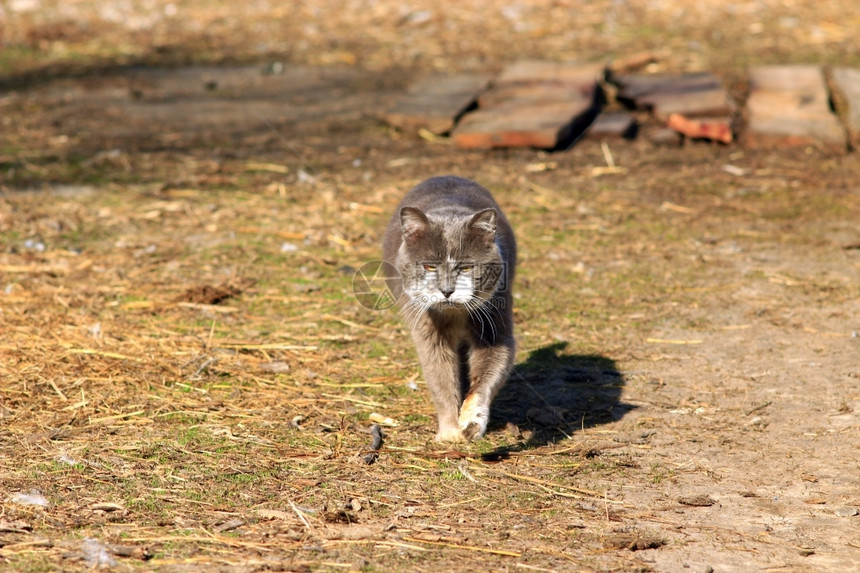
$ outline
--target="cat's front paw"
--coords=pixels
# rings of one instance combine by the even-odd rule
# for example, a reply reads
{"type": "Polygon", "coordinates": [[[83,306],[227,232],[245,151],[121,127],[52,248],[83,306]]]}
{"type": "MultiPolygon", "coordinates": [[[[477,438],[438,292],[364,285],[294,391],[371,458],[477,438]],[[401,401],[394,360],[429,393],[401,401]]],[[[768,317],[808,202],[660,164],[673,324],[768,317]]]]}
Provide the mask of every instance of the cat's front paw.
{"type": "Polygon", "coordinates": [[[479,395],[470,395],[465,399],[460,411],[458,423],[460,429],[465,439],[470,441],[478,439],[484,435],[489,421],[489,407],[481,403],[479,395]]]}
{"type": "Polygon", "coordinates": [[[467,440],[460,428],[456,427],[451,427],[444,429],[440,428],[435,437],[435,442],[461,443],[467,441],[467,440]]]}

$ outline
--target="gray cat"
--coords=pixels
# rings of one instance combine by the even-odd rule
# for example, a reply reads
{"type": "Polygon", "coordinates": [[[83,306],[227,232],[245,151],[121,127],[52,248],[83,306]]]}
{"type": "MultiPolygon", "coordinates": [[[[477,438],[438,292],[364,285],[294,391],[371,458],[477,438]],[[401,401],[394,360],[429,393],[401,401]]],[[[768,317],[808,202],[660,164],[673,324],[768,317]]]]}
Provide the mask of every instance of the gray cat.
{"type": "Polygon", "coordinates": [[[490,192],[473,181],[453,176],[429,178],[411,190],[400,203],[388,226],[383,241],[383,259],[397,270],[397,277],[389,277],[389,286],[411,331],[438,416],[437,441],[460,442],[480,438],[487,429],[491,402],[511,371],[515,357],[511,287],[515,272],[516,244],[512,229],[490,192]]]}

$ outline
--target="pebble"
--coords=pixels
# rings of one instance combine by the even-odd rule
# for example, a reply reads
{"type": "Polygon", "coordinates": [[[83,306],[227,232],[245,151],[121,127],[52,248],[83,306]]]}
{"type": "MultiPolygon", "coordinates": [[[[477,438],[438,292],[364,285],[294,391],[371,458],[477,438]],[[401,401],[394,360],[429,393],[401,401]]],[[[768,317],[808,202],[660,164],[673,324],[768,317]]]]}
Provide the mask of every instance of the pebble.
{"type": "Polygon", "coordinates": [[[29,493],[17,492],[8,499],[13,503],[24,505],[36,505],[45,507],[49,505],[49,501],[36,489],[31,489],[29,493]]]}
{"type": "Polygon", "coordinates": [[[857,507],[841,507],[834,512],[839,517],[850,517],[857,516],[860,512],[857,507]]]}
{"type": "Polygon", "coordinates": [[[261,370],[268,372],[275,373],[285,373],[290,371],[290,366],[288,363],[281,361],[270,361],[272,362],[262,363],[260,366],[261,370]]]}

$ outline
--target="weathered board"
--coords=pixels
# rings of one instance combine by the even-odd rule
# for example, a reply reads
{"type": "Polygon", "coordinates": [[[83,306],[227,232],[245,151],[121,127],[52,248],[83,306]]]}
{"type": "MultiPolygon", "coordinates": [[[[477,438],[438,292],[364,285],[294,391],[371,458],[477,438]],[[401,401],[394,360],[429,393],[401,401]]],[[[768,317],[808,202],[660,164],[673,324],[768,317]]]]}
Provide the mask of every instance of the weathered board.
{"type": "Polygon", "coordinates": [[[696,119],[690,119],[681,114],[676,113],[669,116],[665,126],[687,137],[694,139],[705,139],[719,142],[727,144],[733,142],[732,117],[712,117],[696,119]]]}
{"type": "Polygon", "coordinates": [[[711,73],[696,73],[679,75],[614,75],[611,81],[619,87],[618,99],[638,109],[651,111],[659,120],[666,121],[673,114],[680,114],[690,118],[731,116],[737,107],[718,77],[711,73]]]}
{"type": "Polygon", "coordinates": [[[636,134],[638,126],[634,114],[627,111],[611,111],[601,113],[588,129],[587,138],[601,138],[605,139],[618,138],[632,139],[636,134]]]}
{"type": "Polygon", "coordinates": [[[455,144],[462,148],[532,147],[547,149],[565,149],[581,136],[599,113],[601,92],[598,80],[603,73],[603,66],[596,64],[577,64],[537,61],[524,61],[513,64],[504,70],[493,80],[490,88],[480,96],[478,109],[464,116],[452,133],[455,144]]]}
{"type": "Polygon", "coordinates": [[[398,128],[411,130],[426,129],[437,135],[449,133],[460,116],[470,108],[474,106],[478,96],[487,86],[491,76],[483,74],[460,74],[449,76],[432,76],[424,78],[410,86],[407,92],[384,116],[386,122],[398,128]]]}
{"type": "Polygon", "coordinates": [[[844,151],[847,147],[846,134],[840,122],[830,108],[828,92],[822,68],[814,65],[783,65],[779,66],[761,66],[752,68],[749,73],[750,93],[747,102],[747,126],[745,142],[749,147],[785,147],[813,145],[844,151]]]}
{"type": "Polygon", "coordinates": [[[854,147],[860,146],[860,70],[849,68],[837,68],[832,71],[832,77],[835,96],[843,112],[848,131],[854,147]]]}
{"type": "Polygon", "coordinates": [[[462,148],[529,147],[545,149],[556,149],[570,144],[585,131],[597,113],[588,113],[594,109],[590,102],[579,101],[577,102],[545,103],[532,106],[513,106],[483,110],[479,110],[464,117],[453,133],[455,144],[462,148]]]}

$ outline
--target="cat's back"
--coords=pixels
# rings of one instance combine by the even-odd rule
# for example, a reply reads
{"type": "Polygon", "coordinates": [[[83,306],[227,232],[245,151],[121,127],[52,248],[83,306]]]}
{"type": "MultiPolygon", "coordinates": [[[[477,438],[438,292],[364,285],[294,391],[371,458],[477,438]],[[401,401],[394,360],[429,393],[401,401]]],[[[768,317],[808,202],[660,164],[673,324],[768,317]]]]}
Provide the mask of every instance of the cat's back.
{"type": "Polygon", "coordinates": [[[400,207],[409,206],[418,208],[426,213],[460,207],[463,211],[476,211],[492,207],[501,212],[500,208],[488,190],[472,180],[457,176],[447,175],[429,178],[416,186],[401,201],[400,207]]]}

